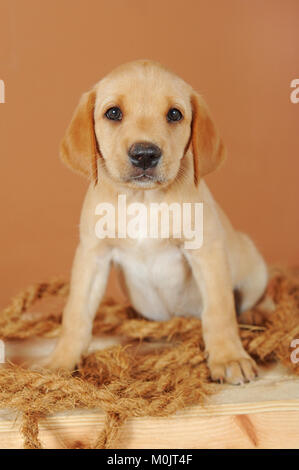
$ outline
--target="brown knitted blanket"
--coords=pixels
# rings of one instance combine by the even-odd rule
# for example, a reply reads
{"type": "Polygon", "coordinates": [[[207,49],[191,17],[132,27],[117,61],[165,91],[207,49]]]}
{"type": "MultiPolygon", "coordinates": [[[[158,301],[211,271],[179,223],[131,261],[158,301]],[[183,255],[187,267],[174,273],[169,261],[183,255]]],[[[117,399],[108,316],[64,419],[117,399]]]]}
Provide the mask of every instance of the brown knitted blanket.
{"type": "MultiPolygon", "coordinates": [[[[57,412],[74,409],[102,409],[106,415],[104,429],[90,446],[94,448],[112,448],[116,445],[122,425],[128,417],[153,416],[167,416],[185,407],[203,403],[206,396],[214,392],[217,386],[211,386],[208,369],[205,359],[200,320],[193,318],[173,318],[166,322],[155,322],[146,320],[136,314],[130,307],[106,301],[100,308],[94,323],[94,334],[122,335],[128,339],[127,344],[114,346],[93,353],[83,358],[77,370],[71,374],[67,372],[33,371],[9,363],[0,369],[0,408],[15,410],[22,415],[22,430],[25,448],[42,448],[38,435],[38,419],[57,412]],[[156,347],[146,348],[142,346],[156,344],[156,347]]],[[[284,271],[275,269],[266,294],[275,301],[276,309],[264,321],[263,327],[240,326],[240,334],[245,348],[261,365],[279,360],[295,374],[299,374],[299,363],[295,364],[290,360],[292,339],[299,338],[299,271],[284,271]]],[[[37,300],[47,297],[67,297],[68,283],[56,280],[31,286],[16,296],[11,303],[0,315],[0,338],[4,340],[15,339],[25,339],[38,336],[47,337],[57,336],[60,330],[61,314],[48,313],[41,316],[31,317],[26,314],[37,300]]],[[[259,314],[259,305],[250,314],[259,314]]]]}

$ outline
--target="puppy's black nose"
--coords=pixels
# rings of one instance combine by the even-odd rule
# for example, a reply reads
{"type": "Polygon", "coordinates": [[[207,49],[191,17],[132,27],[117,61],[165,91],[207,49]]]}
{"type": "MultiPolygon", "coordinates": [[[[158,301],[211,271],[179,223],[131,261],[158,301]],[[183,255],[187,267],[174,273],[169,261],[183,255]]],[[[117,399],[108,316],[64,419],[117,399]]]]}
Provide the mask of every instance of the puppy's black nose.
{"type": "Polygon", "coordinates": [[[152,143],[146,142],[137,142],[132,145],[129,150],[128,153],[131,163],[135,166],[141,168],[145,170],[151,168],[155,167],[158,163],[161,156],[161,149],[156,145],[152,143]]]}

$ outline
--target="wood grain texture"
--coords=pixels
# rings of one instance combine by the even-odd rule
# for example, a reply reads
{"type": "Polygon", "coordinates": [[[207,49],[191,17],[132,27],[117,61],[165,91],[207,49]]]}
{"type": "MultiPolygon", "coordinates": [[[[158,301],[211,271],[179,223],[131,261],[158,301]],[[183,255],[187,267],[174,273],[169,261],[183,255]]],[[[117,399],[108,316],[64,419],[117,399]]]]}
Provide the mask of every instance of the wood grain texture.
{"type": "MultiPolygon", "coordinates": [[[[215,393],[205,405],[192,407],[167,418],[130,418],[123,427],[118,448],[204,448],[208,449],[227,448],[241,449],[286,448],[299,448],[299,378],[294,378],[279,366],[268,370],[261,371],[261,376],[256,382],[239,387],[224,385],[215,385],[215,393]]],[[[90,445],[103,427],[104,414],[97,410],[90,412],[76,410],[75,412],[59,414],[40,421],[40,437],[44,448],[73,448],[90,445]]],[[[20,421],[14,416],[3,409],[0,414],[0,448],[22,448],[22,438],[20,432],[20,421]]]]}

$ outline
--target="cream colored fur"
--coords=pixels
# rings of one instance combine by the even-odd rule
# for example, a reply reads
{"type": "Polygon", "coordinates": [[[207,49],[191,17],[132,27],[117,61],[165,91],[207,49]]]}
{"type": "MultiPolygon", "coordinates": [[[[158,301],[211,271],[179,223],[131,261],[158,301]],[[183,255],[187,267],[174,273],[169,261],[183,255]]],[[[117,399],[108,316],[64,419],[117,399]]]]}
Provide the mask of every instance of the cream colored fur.
{"type": "Polygon", "coordinates": [[[135,309],[148,319],[163,321],[175,315],[191,315],[202,318],[204,338],[212,379],[238,384],[253,379],[257,373],[255,363],[243,349],[238,332],[233,291],[240,290],[243,310],[251,307],[261,298],[267,283],[267,271],[265,263],[251,240],[245,235],[236,231],[215,201],[203,179],[204,175],[215,169],[224,160],[224,148],[203,99],[188,84],[158,64],[150,61],[137,61],[120,67],[103,79],[90,91],[83,95],[62,144],[62,157],[69,166],[90,177],[91,181],[83,206],[80,225],[80,241],[73,264],[70,295],[64,311],[62,334],[56,349],[47,362],[47,366],[73,368],[88,347],[91,337],[93,319],[104,293],[111,266],[117,264],[122,274],[123,284],[135,309]],[[141,238],[137,241],[128,238],[99,240],[95,234],[96,215],[95,208],[101,202],[110,202],[116,206],[118,194],[126,194],[127,203],[141,202],[147,205],[153,202],[204,202],[204,244],[199,250],[185,250],[184,238],[176,239],[170,236],[169,240],[141,238]],[[150,181],[139,182],[133,179],[134,171],[128,157],[128,147],[138,141],[153,142],[162,149],[162,158],[150,181]],[[123,110],[123,121],[111,122],[104,115],[109,107],[118,105],[123,110]],[[167,110],[172,106],[180,109],[184,117],[179,123],[169,123],[166,119],[167,110]]]}

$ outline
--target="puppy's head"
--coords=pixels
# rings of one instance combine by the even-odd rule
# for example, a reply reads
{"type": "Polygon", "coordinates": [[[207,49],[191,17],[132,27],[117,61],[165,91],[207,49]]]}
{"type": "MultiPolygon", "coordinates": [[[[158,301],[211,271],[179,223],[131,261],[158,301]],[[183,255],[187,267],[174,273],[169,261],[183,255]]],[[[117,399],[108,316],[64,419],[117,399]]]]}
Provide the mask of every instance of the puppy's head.
{"type": "Polygon", "coordinates": [[[214,170],[224,158],[224,148],[203,100],[190,86],[157,63],[143,60],[121,66],[100,81],[93,89],[82,96],[62,143],[61,150],[62,159],[72,168],[96,181],[99,173],[104,172],[114,181],[136,188],[148,189],[168,185],[181,175],[183,159],[188,158],[192,160],[195,185],[201,177],[214,170]]]}

